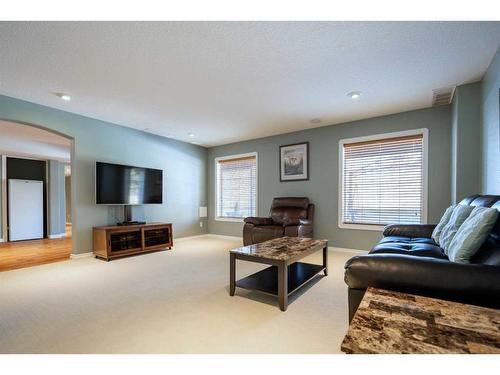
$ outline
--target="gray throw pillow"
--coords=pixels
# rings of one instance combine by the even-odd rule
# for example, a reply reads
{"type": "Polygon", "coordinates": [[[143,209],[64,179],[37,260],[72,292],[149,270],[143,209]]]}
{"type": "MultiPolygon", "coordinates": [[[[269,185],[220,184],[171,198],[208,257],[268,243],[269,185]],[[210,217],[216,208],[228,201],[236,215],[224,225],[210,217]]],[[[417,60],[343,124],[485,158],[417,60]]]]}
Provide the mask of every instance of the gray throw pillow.
{"type": "Polygon", "coordinates": [[[487,238],[496,222],[498,215],[498,209],[482,207],[475,207],[467,219],[465,220],[456,233],[448,248],[448,256],[451,261],[461,263],[469,263],[472,256],[476,253],[487,238]]]}
{"type": "Polygon", "coordinates": [[[440,235],[439,242],[440,247],[444,249],[446,255],[448,255],[447,250],[456,233],[462,224],[467,218],[470,214],[474,208],[473,206],[463,205],[457,205],[453,210],[449,221],[444,227],[440,235]]]}
{"type": "Polygon", "coordinates": [[[432,233],[432,238],[436,244],[440,244],[439,239],[442,231],[445,226],[449,221],[451,217],[453,211],[456,206],[457,205],[452,205],[446,209],[439,222],[436,226],[432,233]]]}

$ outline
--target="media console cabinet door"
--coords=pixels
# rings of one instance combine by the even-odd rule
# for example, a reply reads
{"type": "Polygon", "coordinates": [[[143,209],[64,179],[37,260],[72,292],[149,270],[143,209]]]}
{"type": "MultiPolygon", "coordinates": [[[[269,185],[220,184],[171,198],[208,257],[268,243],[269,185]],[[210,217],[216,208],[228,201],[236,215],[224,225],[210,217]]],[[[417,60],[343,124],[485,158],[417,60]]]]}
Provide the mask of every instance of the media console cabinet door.
{"type": "Polygon", "coordinates": [[[108,256],[108,244],[107,233],[105,230],[94,228],[93,231],[93,251],[94,255],[95,255],[102,258],[107,258],[108,256]]]}
{"type": "Polygon", "coordinates": [[[145,249],[154,248],[171,247],[171,233],[170,226],[166,225],[156,226],[146,227],[142,228],[143,234],[143,246],[145,249]]]}

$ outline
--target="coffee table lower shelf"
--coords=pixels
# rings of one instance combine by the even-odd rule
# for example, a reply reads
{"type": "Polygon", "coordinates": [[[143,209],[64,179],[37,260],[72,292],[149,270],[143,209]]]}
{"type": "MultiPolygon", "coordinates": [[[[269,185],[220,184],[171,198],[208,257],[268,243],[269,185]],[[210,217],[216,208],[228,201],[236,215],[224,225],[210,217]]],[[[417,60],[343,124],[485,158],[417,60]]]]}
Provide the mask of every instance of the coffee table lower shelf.
{"type": "MultiPolygon", "coordinates": [[[[265,269],[241,279],[236,282],[236,287],[252,290],[255,290],[276,296],[278,296],[278,266],[271,266],[265,269]]],[[[306,284],[319,273],[326,269],[321,265],[312,264],[300,262],[296,262],[288,266],[288,295],[290,295],[306,284]]]]}

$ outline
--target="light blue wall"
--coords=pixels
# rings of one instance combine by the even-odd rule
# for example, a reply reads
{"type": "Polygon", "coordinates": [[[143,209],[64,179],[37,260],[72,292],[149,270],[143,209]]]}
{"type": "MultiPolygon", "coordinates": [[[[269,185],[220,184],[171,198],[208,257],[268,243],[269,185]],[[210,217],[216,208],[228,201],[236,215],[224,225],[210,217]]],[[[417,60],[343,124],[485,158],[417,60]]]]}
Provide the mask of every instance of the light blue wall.
{"type": "Polygon", "coordinates": [[[456,203],[456,197],[457,191],[456,187],[457,171],[457,165],[456,161],[457,151],[458,125],[457,127],[458,119],[458,101],[456,95],[455,96],[451,106],[451,181],[450,179],[451,187],[451,199],[452,203],[456,203]]]}
{"type": "Polygon", "coordinates": [[[98,206],[94,204],[94,168],[96,160],[164,169],[164,203],[160,205],[152,205],[133,207],[134,219],[138,220],[172,222],[175,237],[195,235],[205,233],[205,228],[199,228],[198,207],[206,205],[206,162],[207,150],[202,147],[153,135],[90,118],[46,107],[0,95],[0,119],[37,125],[61,133],[74,139],[74,148],[72,158],[72,207],[73,253],[77,254],[92,251],[92,226],[110,224],[122,219],[121,211],[109,206],[98,206]]]}
{"type": "Polygon", "coordinates": [[[64,163],[50,159],[48,162],[48,231],[49,235],[59,235],[65,233],[65,186],[64,167],[64,163]]]}
{"type": "Polygon", "coordinates": [[[339,140],[348,138],[423,128],[429,128],[428,216],[428,221],[432,223],[438,221],[444,209],[450,205],[451,133],[451,119],[450,106],[431,108],[319,128],[210,148],[208,154],[208,182],[209,232],[216,234],[242,236],[242,223],[223,222],[214,220],[215,206],[215,157],[252,152],[258,152],[258,214],[264,216],[268,214],[273,197],[282,196],[307,196],[316,204],[315,221],[315,237],[329,239],[331,246],[359,249],[370,249],[381,236],[380,231],[342,229],[338,228],[338,216],[339,172],[338,168],[339,140]],[[279,146],[309,141],[310,153],[310,181],[279,182],[279,146]]]}
{"type": "Polygon", "coordinates": [[[482,106],[481,110],[482,118],[482,194],[500,194],[500,134],[499,130],[500,126],[499,101],[500,79],[500,50],[499,48],[482,81],[482,106]]]}
{"type": "Polygon", "coordinates": [[[452,105],[452,140],[452,159],[451,196],[453,203],[457,203],[469,195],[481,193],[481,152],[480,154],[481,140],[480,124],[481,116],[481,83],[477,82],[470,84],[462,85],[457,87],[455,93],[452,105]]]}

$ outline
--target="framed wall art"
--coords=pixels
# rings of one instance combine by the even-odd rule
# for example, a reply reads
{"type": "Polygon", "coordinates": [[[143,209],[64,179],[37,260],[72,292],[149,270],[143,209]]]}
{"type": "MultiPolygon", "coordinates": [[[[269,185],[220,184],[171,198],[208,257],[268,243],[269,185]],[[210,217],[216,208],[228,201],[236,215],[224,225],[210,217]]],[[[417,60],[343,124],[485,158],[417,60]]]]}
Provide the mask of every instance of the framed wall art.
{"type": "Polygon", "coordinates": [[[307,142],[280,146],[280,181],[292,181],[309,180],[309,143],[307,142]]]}

